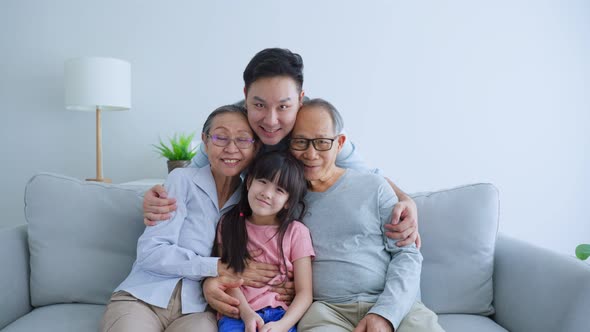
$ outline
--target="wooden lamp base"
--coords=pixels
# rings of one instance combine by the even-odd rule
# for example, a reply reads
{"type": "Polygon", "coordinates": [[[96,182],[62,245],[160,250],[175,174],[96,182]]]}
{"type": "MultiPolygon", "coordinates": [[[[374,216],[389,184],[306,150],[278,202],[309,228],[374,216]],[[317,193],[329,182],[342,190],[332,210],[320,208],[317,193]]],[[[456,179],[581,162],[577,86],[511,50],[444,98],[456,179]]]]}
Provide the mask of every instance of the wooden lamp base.
{"type": "Polygon", "coordinates": [[[112,180],[107,178],[102,178],[98,179],[84,179],[87,181],[99,182],[108,183],[112,183],[112,180]]]}
{"type": "Polygon", "coordinates": [[[101,110],[97,105],[96,110],[96,163],[97,173],[96,178],[86,179],[86,181],[90,181],[108,183],[112,183],[112,180],[107,178],[103,178],[102,167],[102,152],[101,135],[102,137],[101,130],[101,110]]]}

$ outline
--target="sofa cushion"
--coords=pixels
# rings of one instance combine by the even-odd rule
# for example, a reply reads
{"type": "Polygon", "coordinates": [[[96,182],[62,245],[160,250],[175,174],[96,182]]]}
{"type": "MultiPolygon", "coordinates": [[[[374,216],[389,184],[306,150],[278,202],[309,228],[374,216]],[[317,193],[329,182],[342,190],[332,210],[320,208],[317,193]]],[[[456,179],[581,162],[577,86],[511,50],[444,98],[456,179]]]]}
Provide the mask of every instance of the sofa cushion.
{"type": "Polygon", "coordinates": [[[7,326],[2,332],[29,332],[36,331],[55,332],[70,331],[85,332],[83,331],[96,332],[105,309],[105,305],[77,304],[59,304],[38,308],[7,326]]]}
{"type": "Polygon", "coordinates": [[[31,311],[29,291],[29,256],[27,240],[27,228],[25,224],[14,227],[0,230],[0,244],[2,248],[0,251],[0,265],[1,269],[0,278],[0,329],[22,316],[31,311]]]}
{"type": "Polygon", "coordinates": [[[82,181],[68,177],[46,173],[42,173],[32,177],[26,185],[25,194],[25,216],[28,223],[28,238],[30,254],[30,286],[31,304],[36,307],[50,304],[75,302],[99,304],[106,304],[116,286],[127,276],[135,259],[137,239],[144,229],[142,211],[142,194],[145,188],[130,189],[124,186],[82,181]]]}
{"type": "Polygon", "coordinates": [[[475,332],[473,331],[482,332],[509,332],[490,318],[477,315],[455,314],[443,314],[438,316],[438,322],[445,331],[450,332],[475,332]]]}
{"type": "Polygon", "coordinates": [[[493,294],[493,285],[492,281],[494,249],[498,226],[499,202],[497,189],[492,184],[473,184],[446,190],[412,195],[417,205],[422,246],[421,251],[424,256],[421,281],[422,302],[438,314],[473,314],[490,315],[495,311],[492,306],[493,294]]]}

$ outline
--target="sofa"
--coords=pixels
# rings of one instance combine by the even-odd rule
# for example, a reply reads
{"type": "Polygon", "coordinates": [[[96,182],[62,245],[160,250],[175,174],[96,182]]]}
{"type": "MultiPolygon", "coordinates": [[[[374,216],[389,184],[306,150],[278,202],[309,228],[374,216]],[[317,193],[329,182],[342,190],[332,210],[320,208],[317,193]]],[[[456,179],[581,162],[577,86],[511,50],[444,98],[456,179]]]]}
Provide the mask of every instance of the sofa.
{"type": "MultiPolygon", "coordinates": [[[[590,266],[572,257],[556,253],[498,233],[499,211],[499,192],[493,185],[483,183],[462,186],[446,190],[412,194],[418,206],[423,245],[421,250],[424,257],[421,284],[421,300],[439,315],[439,322],[448,332],[471,331],[536,331],[590,331],[590,266]]],[[[0,230],[0,331],[96,331],[112,290],[126,277],[135,259],[136,241],[144,229],[142,218],[142,196],[146,186],[121,185],[87,182],[56,174],[40,173],[31,178],[25,189],[25,225],[0,230]]]]}

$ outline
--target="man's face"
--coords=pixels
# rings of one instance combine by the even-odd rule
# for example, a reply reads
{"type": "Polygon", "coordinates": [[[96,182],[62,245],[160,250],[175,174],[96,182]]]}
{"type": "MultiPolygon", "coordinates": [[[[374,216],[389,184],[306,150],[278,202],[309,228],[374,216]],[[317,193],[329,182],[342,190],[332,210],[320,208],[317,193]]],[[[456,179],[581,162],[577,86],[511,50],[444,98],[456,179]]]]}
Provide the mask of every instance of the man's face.
{"type": "Polygon", "coordinates": [[[277,77],[262,78],[257,80],[250,85],[249,90],[245,92],[246,107],[248,111],[248,120],[250,125],[262,142],[267,145],[276,145],[291,132],[304,94],[303,91],[299,92],[296,81],[287,76],[275,76],[277,77]]]}
{"type": "Polygon", "coordinates": [[[298,138],[313,139],[322,138],[333,139],[335,138],[330,149],[325,151],[317,151],[311,142],[306,150],[300,151],[290,149],[291,153],[299,160],[303,162],[306,180],[310,181],[313,189],[315,181],[324,182],[329,180],[337,169],[335,163],[338,152],[340,151],[345,140],[344,135],[336,135],[334,132],[333,123],[330,114],[320,106],[304,106],[298,113],[295,125],[291,134],[291,138],[295,140],[298,138]]]}

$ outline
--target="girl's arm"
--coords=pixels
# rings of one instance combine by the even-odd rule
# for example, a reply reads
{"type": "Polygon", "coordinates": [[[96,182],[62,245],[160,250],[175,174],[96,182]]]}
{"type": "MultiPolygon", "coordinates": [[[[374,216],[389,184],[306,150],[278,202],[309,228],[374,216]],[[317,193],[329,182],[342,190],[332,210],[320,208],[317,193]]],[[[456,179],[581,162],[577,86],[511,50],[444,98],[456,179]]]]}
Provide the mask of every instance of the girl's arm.
{"type": "MultiPolygon", "coordinates": [[[[245,332],[255,332],[264,325],[263,319],[251,308],[240,287],[230,288],[225,291],[226,293],[239,301],[238,310],[239,308],[239,314],[245,325],[245,332]]],[[[223,249],[220,232],[218,231],[215,241],[217,241],[217,255],[221,257],[223,249]]],[[[220,265],[223,265],[226,272],[230,272],[228,266],[219,260],[220,265]]],[[[219,222],[218,227],[220,228],[223,221],[219,222]]]]}
{"type": "Polygon", "coordinates": [[[233,297],[239,300],[240,302],[239,306],[238,306],[241,319],[242,319],[245,325],[245,332],[255,332],[263,326],[264,322],[262,318],[251,308],[242,291],[241,288],[229,288],[226,292],[233,297]]]}
{"type": "Polygon", "coordinates": [[[305,313],[313,301],[312,274],[312,265],[310,255],[296,260],[293,263],[295,290],[295,296],[291,304],[288,308],[284,316],[279,321],[266,323],[259,332],[274,331],[277,326],[279,331],[286,331],[295,325],[305,313]]]}

